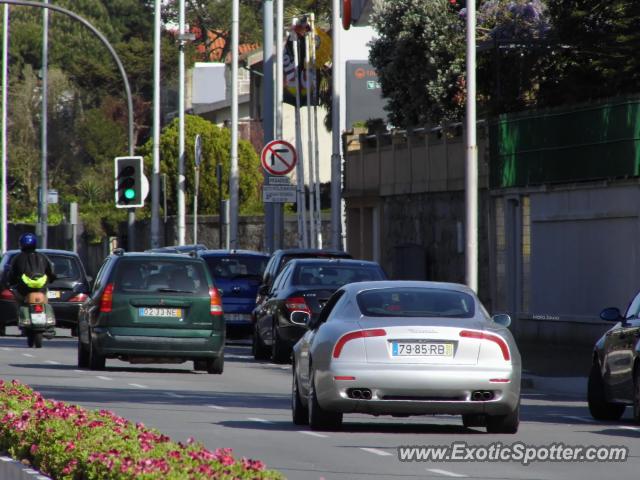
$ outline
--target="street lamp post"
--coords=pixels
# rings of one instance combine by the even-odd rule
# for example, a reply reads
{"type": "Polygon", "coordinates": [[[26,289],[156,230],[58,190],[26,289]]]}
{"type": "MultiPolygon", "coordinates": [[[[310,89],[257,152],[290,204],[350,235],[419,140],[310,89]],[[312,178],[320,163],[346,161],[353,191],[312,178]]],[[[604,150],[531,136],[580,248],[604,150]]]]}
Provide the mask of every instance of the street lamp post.
{"type": "Polygon", "coordinates": [[[231,47],[232,69],[231,102],[231,163],[229,183],[229,192],[230,200],[229,205],[230,221],[228,230],[229,244],[229,248],[237,248],[238,217],[239,205],[239,182],[238,159],[238,66],[239,44],[239,0],[232,0],[232,43],[231,47]]]}
{"type": "MultiPolygon", "coordinates": [[[[47,159],[48,153],[47,149],[48,141],[47,137],[48,103],[48,20],[48,10],[46,7],[43,11],[42,54],[42,63],[41,78],[42,84],[41,95],[42,99],[41,108],[41,162],[39,203],[40,211],[39,220],[40,226],[41,248],[47,248],[48,218],[48,182],[47,159]]],[[[43,0],[46,5],[48,0],[43,0]]]]}
{"type": "Polygon", "coordinates": [[[2,143],[2,161],[1,194],[1,218],[2,224],[1,253],[3,254],[7,251],[8,223],[7,166],[8,168],[7,155],[8,144],[7,139],[7,105],[8,83],[8,47],[9,23],[10,7],[6,3],[4,7],[2,46],[3,44],[2,63],[2,131],[1,135],[2,143]]]}
{"type": "MultiPolygon", "coordinates": [[[[159,213],[160,169],[160,71],[161,48],[160,46],[161,32],[161,5],[160,0],[155,0],[154,11],[154,43],[153,66],[154,71],[153,78],[153,134],[151,194],[151,247],[156,248],[160,246],[160,222],[159,213]]],[[[166,215],[166,186],[164,190],[165,204],[165,217],[166,215]]]]}
{"type": "Polygon", "coordinates": [[[476,39],[475,35],[476,21],[476,11],[475,0],[470,0],[467,4],[466,24],[467,30],[466,34],[467,44],[466,69],[467,83],[466,122],[466,187],[465,192],[466,202],[466,253],[465,257],[466,267],[466,283],[474,291],[478,292],[478,178],[476,126],[476,39]]]}

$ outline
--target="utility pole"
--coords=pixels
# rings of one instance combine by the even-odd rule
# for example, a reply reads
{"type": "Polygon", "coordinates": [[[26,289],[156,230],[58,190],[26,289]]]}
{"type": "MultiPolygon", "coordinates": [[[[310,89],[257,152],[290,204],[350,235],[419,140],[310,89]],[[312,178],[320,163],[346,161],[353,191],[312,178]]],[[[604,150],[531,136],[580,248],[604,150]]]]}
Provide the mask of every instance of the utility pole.
{"type": "Polygon", "coordinates": [[[475,0],[467,2],[466,26],[467,30],[466,34],[467,42],[466,71],[467,85],[466,120],[466,145],[466,188],[465,192],[466,202],[466,253],[465,257],[466,265],[466,282],[469,287],[476,292],[478,291],[478,172],[476,126],[476,40],[475,36],[476,22],[476,9],[475,0]]]}
{"type": "MultiPolygon", "coordinates": [[[[283,139],[283,90],[284,86],[283,69],[283,56],[284,22],[284,0],[276,0],[276,72],[275,101],[276,118],[275,123],[275,135],[277,139],[283,139]]],[[[284,226],[284,212],[282,203],[276,203],[273,208],[274,212],[274,250],[279,249],[283,247],[284,226]]]]}
{"type": "Polygon", "coordinates": [[[342,27],[340,19],[340,8],[341,0],[332,0],[332,31],[333,35],[332,48],[332,145],[331,168],[331,222],[332,226],[331,243],[333,249],[342,250],[341,188],[341,155],[340,136],[341,132],[340,117],[340,37],[342,27]]]}
{"type": "MultiPolygon", "coordinates": [[[[294,28],[291,32],[293,42],[293,49],[296,97],[295,119],[296,141],[296,149],[298,156],[298,161],[296,165],[297,176],[298,208],[297,214],[298,218],[298,226],[299,246],[302,248],[309,248],[307,229],[306,200],[304,166],[304,158],[302,145],[300,112],[301,108],[300,89],[301,90],[299,60],[299,43],[298,36],[294,28]]],[[[298,20],[294,18],[293,25],[295,26],[298,20]]]]}
{"type": "MultiPolygon", "coordinates": [[[[274,95],[273,60],[273,0],[263,0],[263,7],[263,106],[262,110],[263,122],[264,146],[274,139],[274,95]]],[[[274,219],[274,212],[275,204],[270,202],[264,202],[265,242],[266,251],[270,253],[274,251],[274,234],[275,230],[274,219]]],[[[271,174],[264,172],[265,183],[268,183],[271,174]]]]}
{"type": "MultiPolygon", "coordinates": [[[[153,82],[153,152],[152,168],[151,189],[151,248],[155,248],[160,247],[160,225],[159,210],[160,200],[159,196],[160,190],[160,84],[161,35],[161,5],[160,0],[155,0],[154,11],[154,25],[153,82]]],[[[165,216],[167,214],[165,206],[165,216]]]]}
{"type": "MultiPolygon", "coordinates": [[[[42,64],[41,79],[42,83],[41,126],[41,161],[40,184],[40,216],[39,216],[41,243],[41,248],[47,248],[48,220],[48,194],[47,147],[48,141],[47,136],[48,106],[48,8],[43,9],[42,58],[42,64]]],[[[44,0],[44,4],[48,4],[48,0],[44,0]]]]}
{"type": "Polygon", "coordinates": [[[6,4],[4,6],[2,49],[3,47],[2,60],[2,134],[1,132],[2,146],[1,201],[1,219],[2,223],[1,252],[3,254],[7,251],[8,225],[8,215],[7,170],[8,165],[7,156],[8,145],[7,138],[7,120],[8,68],[8,46],[10,5],[6,4]]]}
{"type": "Polygon", "coordinates": [[[317,243],[315,216],[315,188],[314,165],[315,147],[314,143],[315,139],[313,133],[312,99],[312,88],[315,71],[312,74],[311,61],[311,38],[316,34],[312,31],[303,38],[305,46],[305,67],[306,77],[307,125],[308,132],[307,143],[307,149],[309,173],[309,234],[310,234],[309,245],[312,248],[317,248],[317,243]]]}
{"type": "Polygon", "coordinates": [[[179,3],[179,103],[178,107],[179,112],[178,168],[177,191],[178,221],[178,245],[184,245],[186,232],[185,189],[185,121],[184,117],[185,89],[185,58],[184,54],[185,38],[185,0],[180,0],[179,3]]]}
{"type": "Polygon", "coordinates": [[[229,206],[230,222],[228,230],[229,248],[236,249],[237,245],[238,220],[239,202],[239,182],[238,159],[238,65],[239,43],[239,0],[232,0],[232,44],[231,48],[232,62],[231,119],[231,154],[230,183],[229,189],[230,195],[230,202],[229,206]]]}

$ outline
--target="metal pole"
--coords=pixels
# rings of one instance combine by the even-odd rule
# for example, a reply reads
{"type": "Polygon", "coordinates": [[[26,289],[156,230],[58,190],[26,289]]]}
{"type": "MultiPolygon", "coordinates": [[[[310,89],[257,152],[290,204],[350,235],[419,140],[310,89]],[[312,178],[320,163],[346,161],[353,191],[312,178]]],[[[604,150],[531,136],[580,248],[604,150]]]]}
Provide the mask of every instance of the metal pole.
{"type": "Polygon", "coordinates": [[[340,121],[340,36],[342,27],[340,16],[340,10],[341,0],[332,0],[332,31],[333,35],[332,44],[332,145],[331,168],[331,219],[332,229],[331,242],[332,248],[342,250],[341,196],[341,164],[340,141],[341,128],[340,121]]]}
{"type": "MultiPolygon", "coordinates": [[[[273,0],[264,0],[263,5],[263,102],[263,123],[264,143],[265,145],[274,139],[274,95],[273,60],[273,0]]],[[[266,252],[272,253],[274,249],[274,203],[264,203],[265,241],[266,252]]],[[[268,183],[271,176],[268,172],[264,172],[265,183],[268,183]]]]}
{"type": "Polygon", "coordinates": [[[232,0],[232,44],[231,48],[232,62],[231,119],[231,165],[230,172],[229,197],[230,223],[228,231],[229,242],[228,248],[237,248],[238,215],[239,205],[239,182],[238,159],[238,65],[239,43],[239,0],[232,0]]]}
{"type": "MultiPolygon", "coordinates": [[[[42,68],[41,72],[42,88],[41,119],[41,161],[40,184],[40,224],[41,248],[47,248],[48,218],[48,183],[47,160],[47,146],[48,94],[48,9],[43,9],[42,56],[42,68]]],[[[46,5],[48,0],[43,0],[46,5]]]]}
{"type": "Polygon", "coordinates": [[[321,208],[320,185],[320,181],[319,164],[320,160],[319,151],[318,125],[317,98],[317,81],[315,76],[317,72],[316,56],[315,16],[312,12],[311,17],[312,42],[311,40],[311,59],[312,69],[314,76],[312,84],[313,100],[313,115],[314,119],[313,123],[314,129],[314,154],[315,182],[314,186],[316,211],[314,213],[316,225],[317,237],[317,248],[322,248],[322,231],[321,208]]]}
{"type": "Polygon", "coordinates": [[[8,215],[7,170],[8,165],[7,156],[8,143],[7,142],[7,119],[8,69],[8,49],[9,23],[10,7],[6,3],[4,6],[3,29],[3,37],[2,42],[3,46],[2,65],[2,131],[1,135],[2,141],[2,156],[1,191],[1,216],[2,226],[1,249],[2,254],[7,251],[8,223],[8,215]]]}
{"type": "Polygon", "coordinates": [[[167,218],[167,174],[162,174],[162,179],[163,201],[164,219],[164,223],[166,226],[167,218]]]}
{"type": "Polygon", "coordinates": [[[466,283],[474,291],[478,292],[478,182],[476,124],[476,41],[475,37],[476,19],[476,9],[475,0],[467,2],[467,52],[466,63],[467,89],[466,122],[467,145],[466,150],[466,254],[466,283]]]}
{"type": "Polygon", "coordinates": [[[309,172],[309,225],[310,241],[309,243],[311,248],[317,248],[317,243],[315,219],[315,198],[314,159],[315,148],[314,143],[313,128],[312,109],[311,105],[312,101],[311,87],[312,83],[312,76],[310,56],[310,39],[314,34],[312,31],[311,34],[307,33],[304,38],[305,48],[306,83],[307,119],[307,148],[309,172]]]}
{"type": "Polygon", "coordinates": [[[195,173],[194,171],[195,180],[194,199],[193,212],[194,210],[193,219],[193,245],[197,244],[198,236],[198,205],[199,183],[199,167],[195,167],[195,173]]]}
{"type": "MultiPolygon", "coordinates": [[[[297,170],[298,211],[297,213],[299,221],[299,243],[302,248],[308,248],[309,245],[307,232],[305,184],[304,163],[301,134],[300,103],[300,78],[298,46],[298,37],[295,31],[291,32],[293,43],[295,80],[296,98],[295,120],[296,140],[296,148],[298,155],[297,170]]],[[[294,19],[294,26],[298,20],[294,19]]]]}
{"type": "MultiPolygon", "coordinates": [[[[160,0],[155,0],[154,11],[154,42],[153,65],[153,135],[151,193],[151,248],[156,248],[160,247],[160,225],[159,210],[160,204],[159,200],[160,180],[160,117],[161,115],[160,106],[161,32],[161,4],[160,0]]],[[[166,207],[166,186],[165,188],[165,210],[164,215],[167,216],[166,207]]]]}
{"type": "MultiPolygon", "coordinates": [[[[276,0],[276,30],[275,34],[276,42],[276,72],[275,105],[276,117],[275,124],[275,136],[278,140],[283,138],[283,70],[284,10],[284,0],[276,0]]],[[[283,247],[284,226],[284,212],[282,203],[275,203],[274,208],[274,250],[279,249],[283,247]]]]}
{"type": "Polygon", "coordinates": [[[216,172],[218,191],[219,220],[219,248],[222,249],[223,247],[223,215],[224,205],[222,195],[222,167],[218,158],[218,162],[216,166],[216,172]]]}
{"type": "Polygon", "coordinates": [[[178,212],[178,236],[177,241],[178,245],[184,245],[186,232],[185,191],[185,125],[184,112],[185,108],[184,104],[185,100],[185,62],[184,47],[185,43],[184,39],[185,27],[185,0],[179,0],[179,34],[181,38],[179,42],[179,127],[178,154],[177,202],[178,212]]]}

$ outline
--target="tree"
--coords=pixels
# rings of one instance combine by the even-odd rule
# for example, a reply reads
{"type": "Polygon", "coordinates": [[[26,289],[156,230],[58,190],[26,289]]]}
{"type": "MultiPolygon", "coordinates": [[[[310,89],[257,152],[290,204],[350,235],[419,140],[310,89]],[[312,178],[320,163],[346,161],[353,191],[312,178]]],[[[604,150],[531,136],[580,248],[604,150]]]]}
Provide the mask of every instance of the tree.
{"type": "Polygon", "coordinates": [[[390,122],[395,126],[403,127],[415,125],[436,124],[459,119],[464,103],[459,100],[459,93],[463,86],[465,40],[464,25],[457,12],[453,11],[448,0],[392,0],[376,3],[373,10],[372,23],[380,36],[372,42],[369,59],[379,76],[383,95],[387,101],[390,122]]]}
{"type": "MultiPolygon", "coordinates": [[[[215,176],[217,163],[222,164],[222,198],[228,198],[231,136],[229,130],[218,127],[214,124],[198,116],[185,115],[185,145],[186,207],[189,212],[192,207],[194,182],[194,141],[197,134],[201,135],[202,147],[202,161],[200,167],[199,212],[206,214],[219,214],[219,193],[215,176]]],[[[258,156],[249,142],[240,139],[238,146],[238,163],[240,174],[239,197],[240,214],[257,214],[262,208],[260,192],[262,177],[258,156]]],[[[160,142],[161,171],[167,174],[168,204],[169,211],[173,212],[177,211],[176,192],[178,159],[178,118],[163,129],[160,142]]],[[[151,172],[152,141],[140,148],[140,153],[145,156],[146,171],[151,172]]]]}

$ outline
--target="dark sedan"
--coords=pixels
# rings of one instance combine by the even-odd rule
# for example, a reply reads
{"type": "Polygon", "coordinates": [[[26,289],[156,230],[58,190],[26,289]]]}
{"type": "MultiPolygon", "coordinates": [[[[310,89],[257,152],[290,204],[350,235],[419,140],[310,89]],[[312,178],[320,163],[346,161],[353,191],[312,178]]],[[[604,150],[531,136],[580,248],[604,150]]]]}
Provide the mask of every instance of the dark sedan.
{"type": "MultiPolygon", "coordinates": [[[[90,290],[89,280],[79,256],[75,253],[70,251],[47,249],[37,250],[45,255],[53,262],[54,272],[58,278],[48,286],[48,299],[54,310],[57,327],[70,328],[75,336],[77,326],[77,322],[79,307],[85,301],[90,290]]],[[[6,281],[12,258],[19,253],[19,250],[10,250],[4,255],[0,263],[1,281],[4,287],[0,291],[0,335],[5,335],[6,326],[17,324],[15,300],[12,292],[7,288],[6,281]]]]}
{"type": "Polygon", "coordinates": [[[345,259],[297,259],[289,262],[275,279],[262,304],[257,308],[252,347],[255,359],[265,359],[270,356],[274,362],[283,363],[290,359],[292,347],[306,331],[306,324],[295,322],[291,314],[297,311],[309,312],[313,317],[317,315],[331,295],[340,287],[349,283],[365,281],[385,280],[386,276],[381,267],[375,262],[345,259]]]}
{"type": "Polygon", "coordinates": [[[631,302],[623,316],[617,307],[605,308],[600,315],[603,320],[614,322],[616,324],[598,340],[595,346],[592,365],[588,383],[588,404],[591,415],[598,420],[617,420],[621,418],[627,406],[633,406],[633,417],[635,421],[640,422],[640,293],[638,293],[631,302]]]}

